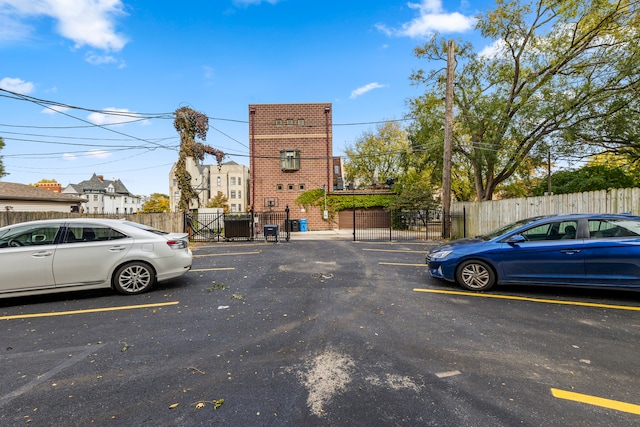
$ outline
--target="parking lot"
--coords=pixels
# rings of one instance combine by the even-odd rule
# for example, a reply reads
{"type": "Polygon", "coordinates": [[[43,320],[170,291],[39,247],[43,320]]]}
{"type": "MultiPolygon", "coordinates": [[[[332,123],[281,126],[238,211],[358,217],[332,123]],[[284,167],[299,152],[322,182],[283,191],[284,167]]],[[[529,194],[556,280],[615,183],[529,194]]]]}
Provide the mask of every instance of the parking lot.
{"type": "Polygon", "coordinates": [[[365,243],[339,239],[298,239],[296,233],[288,243],[245,242],[200,244],[194,247],[194,266],[184,277],[160,284],[149,293],[126,297],[107,291],[0,300],[1,341],[0,425],[73,426],[101,425],[126,426],[303,426],[495,426],[640,425],[640,359],[640,294],[631,292],[560,289],[545,287],[497,287],[492,293],[468,293],[454,285],[432,280],[427,274],[423,258],[429,242],[365,243]]]}

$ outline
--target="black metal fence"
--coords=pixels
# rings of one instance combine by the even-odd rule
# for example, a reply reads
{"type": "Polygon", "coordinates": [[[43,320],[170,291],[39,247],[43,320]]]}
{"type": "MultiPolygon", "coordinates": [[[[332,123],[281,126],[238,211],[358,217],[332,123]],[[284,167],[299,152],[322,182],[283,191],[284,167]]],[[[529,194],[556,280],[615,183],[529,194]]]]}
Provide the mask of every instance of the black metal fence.
{"type": "Polygon", "coordinates": [[[288,207],[283,211],[276,211],[240,213],[209,213],[189,212],[185,213],[185,229],[189,234],[190,240],[196,242],[219,241],[240,241],[245,240],[250,241],[261,239],[272,241],[289,240],[291,231],[299,231],[294,229],[295,223],[289,217],[289,211],[288,207]]]}
{"type": "Polygon", "coordinates": [[[377,211],[357,210],[353,212],[354,228],[353,226],[354,241],[377,241],[428,240],[439,240],[449,236],[443,236],[443,225],[445,219],[440,209],[427,209],[423,210],[411,210],[377,211]]]}

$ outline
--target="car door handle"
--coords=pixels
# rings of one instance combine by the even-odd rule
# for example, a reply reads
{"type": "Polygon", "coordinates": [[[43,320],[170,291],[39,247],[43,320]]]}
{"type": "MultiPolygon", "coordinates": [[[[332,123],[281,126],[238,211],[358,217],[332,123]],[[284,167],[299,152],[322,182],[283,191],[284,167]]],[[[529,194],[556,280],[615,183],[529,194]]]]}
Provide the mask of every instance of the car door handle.
{"type": "Polygon", "coordinates": [[[42,252],[37,252],[32,254],[31,256],[35,258],[41,258],[45,257],[50,256],[54,253],[50,251],[40,251],[42,252]]]}
{"type": "Polygon", "coordinates": [[[112,252],[116,252],[121,251],[126,249],[126,247],[124,246],[113,246],[115,247],[110,247],[108,250],[112,252]]]}
{"type": "Polygon", "coordinates": [[[561,254],[562,253],[570,255],[575,254],[580,252],[580,250],[578,249],[568,249],[566,250],[561,250],[561,254]]]}

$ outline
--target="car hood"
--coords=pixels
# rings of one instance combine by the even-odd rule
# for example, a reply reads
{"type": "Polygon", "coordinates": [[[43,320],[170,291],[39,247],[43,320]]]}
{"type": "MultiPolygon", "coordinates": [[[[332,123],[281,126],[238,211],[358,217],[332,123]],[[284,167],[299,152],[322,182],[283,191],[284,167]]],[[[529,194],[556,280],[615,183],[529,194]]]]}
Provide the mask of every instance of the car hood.
{"type": "Polygon", "coordinates": [[[483,243],[485,241],[481,238],[477,237],[467,238],[456,239],[449,242],[442,243],[430,249],[428,253],[433,253],[459,246],[483,243]]]}

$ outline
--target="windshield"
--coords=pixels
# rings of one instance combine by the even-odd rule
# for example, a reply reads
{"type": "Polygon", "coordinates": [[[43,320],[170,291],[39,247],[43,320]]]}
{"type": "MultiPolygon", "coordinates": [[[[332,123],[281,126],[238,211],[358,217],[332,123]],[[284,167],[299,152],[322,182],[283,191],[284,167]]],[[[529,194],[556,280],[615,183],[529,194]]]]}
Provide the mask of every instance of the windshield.
{"type": "Polygon", "coordinates": [[[491,240],[518,228],[522,226],[534,222],[544,217],[539,216],[539,217],[528,218],[504,226],[486,234],[479,236],[478,237],[486,241],[491,240]]]}

